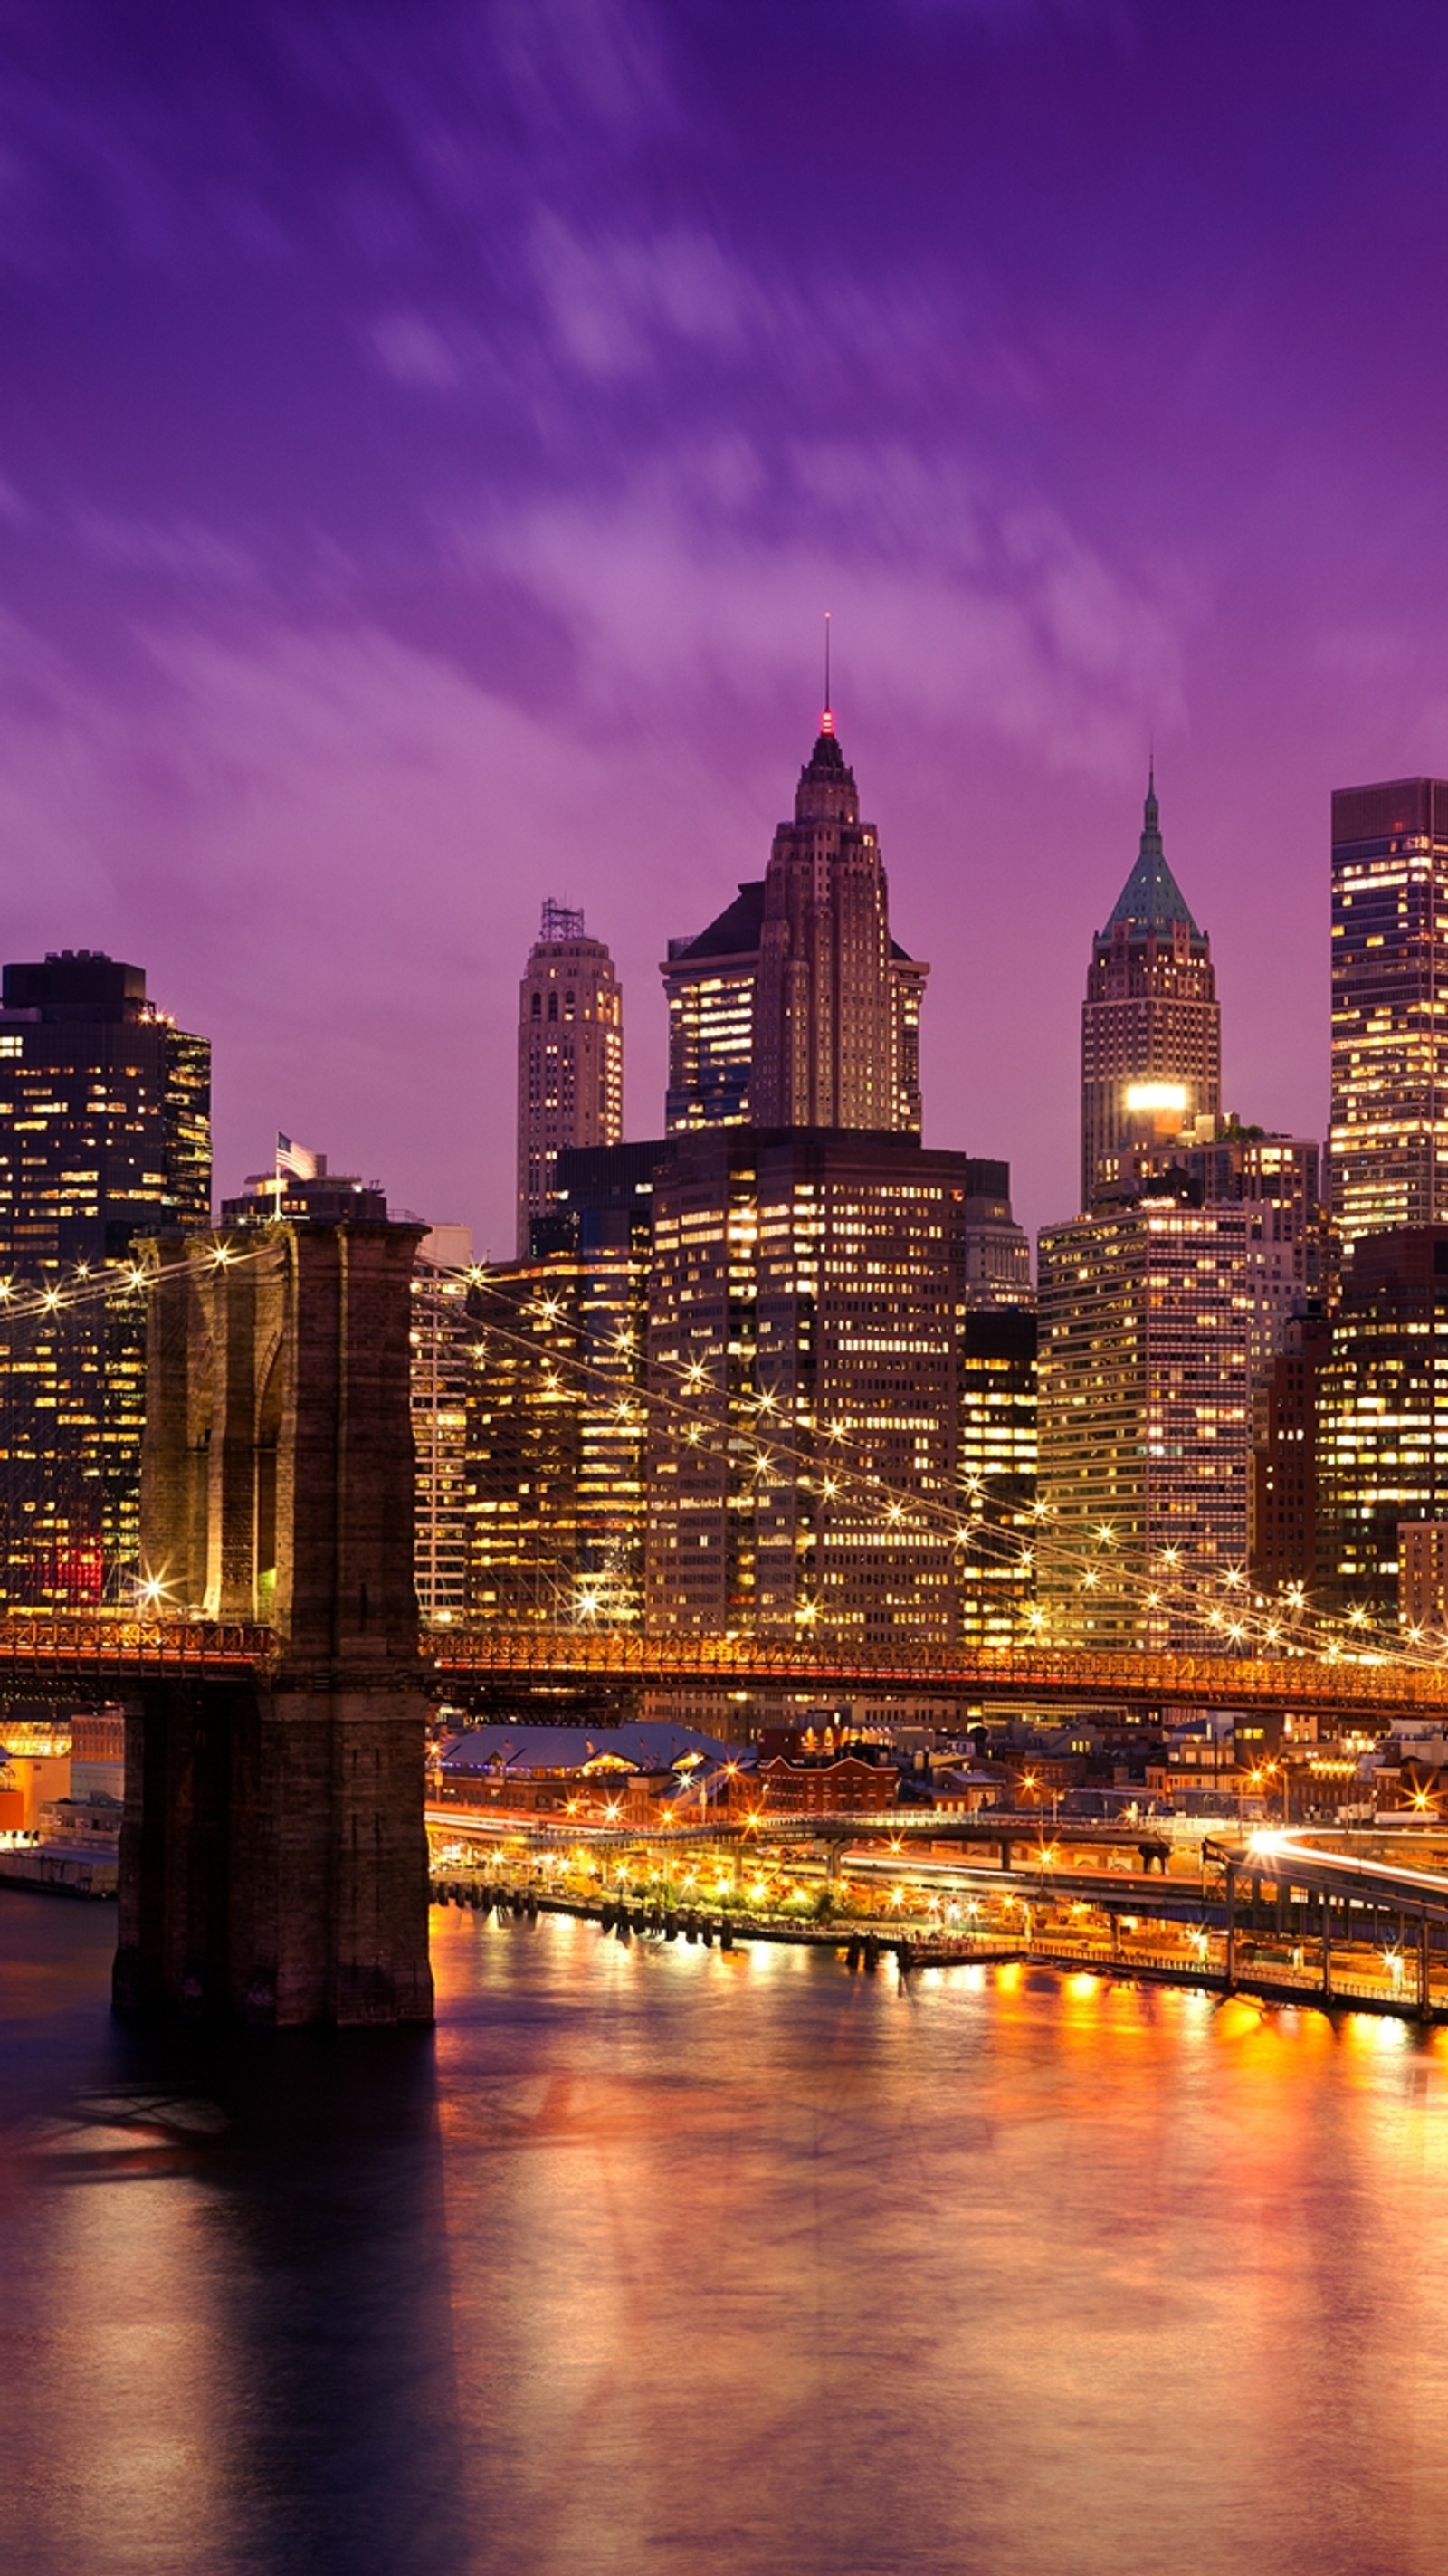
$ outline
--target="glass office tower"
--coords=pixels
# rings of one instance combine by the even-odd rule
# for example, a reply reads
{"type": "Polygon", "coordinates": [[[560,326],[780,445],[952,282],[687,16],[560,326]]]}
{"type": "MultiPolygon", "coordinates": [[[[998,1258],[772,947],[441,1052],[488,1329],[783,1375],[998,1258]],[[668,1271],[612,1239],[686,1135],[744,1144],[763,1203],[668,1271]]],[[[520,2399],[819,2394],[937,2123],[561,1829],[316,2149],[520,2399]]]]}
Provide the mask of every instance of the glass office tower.
{"type": "Polygon", "coordinates": [[[1332,1208],[1347,1243],[1380,1230],[1436,1224],[1448,1215],[1448,782],[1419,777],[1334,792],[1332,800],[1332,1100],[1330,1148],[1332,1208]]]}
{"type": "Polygon", "coordinates": [[[210,1044],[180,1029],[147,998],[144,972],[97,952],[67,951],[4,967],[0,996],[0,1276],[14,1292],[0,1307],[0,1599],[10,1611],[78,1609],[125,1597],[138,1567],[139,1471],[144,1389],[144,1298],[97,1297],[34,1312],[37,1292],[73,1290],[84,1275],[123,1260],[143,1235],[204,1229],[210,1222],[210,1044]]]}

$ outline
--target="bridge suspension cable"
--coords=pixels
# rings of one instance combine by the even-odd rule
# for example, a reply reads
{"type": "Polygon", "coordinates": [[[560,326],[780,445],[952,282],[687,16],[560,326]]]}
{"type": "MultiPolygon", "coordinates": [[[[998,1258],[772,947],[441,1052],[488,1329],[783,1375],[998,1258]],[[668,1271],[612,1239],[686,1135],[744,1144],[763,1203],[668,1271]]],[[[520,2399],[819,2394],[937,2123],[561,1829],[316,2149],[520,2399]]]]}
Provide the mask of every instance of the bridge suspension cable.
{"type": "MultiPolygon", "coordinates": [[[[859,1462],[860,1437],[841,1422],[798,1422],[768,1386],[731,1397],[705,1361],[650,1358],[650,1384],[632,1377],[626,1394],[617,1393],[618,1369],[554,1346],[546,1353],[549,1368],[580,1386],[607,1391],[622,1427],[644,1431],[652,1420],[675,1428],[685,1446],[754,1442],[743,1464],[763,1492],[791,1475],[801,1489],[872,1511],[880,1528],[920,1528],[1006,1573],[1046,1575],[1083,1596],[1109,1586],[1140,1618],[1147,1633],[1181,1623],[1224,1648],[1438,1671],[1448,1653],[1448,1638],[1382,1628],[1356,1609],[1343,1618],[1316,1606],[1301,1586],[1272,1598],[1254,1589],[1244,1566],[1213,1567],[1193,1581],[1188,1551],[1179,1544],[1160,1548],[1148,1568],[1131,1561],[1132,1534],[1103,1521],[1086,1537],[1053,1529],[1054,1507],[992,1490],[1001,1477],[967,1475],[952,1496],[892,1484],[869,1461],[859,1462]]],[[[0,1331],[28,1319],[50,1320],[109,1301],[145,1296],[158,1284],[194,1270],[198,1254],[223,1269],[265,1258],[269,1241],[262,1231],[252,1245],[200,1237],[173,1261],[135,1259],[77,1266],[69,1279],[38,1287],[13,1277],[0,1279],[0,1331]]],[[[438,1273],[506,1311],[515,1323],[480,1317],[485,1334],[534,1362],[542,1357],[537,1340],[514,1327],[520,1311],[482,1265],[439,1267],[438,1273]]],[[[1018,1604],[1026,1635],[1045,1642],[1052,1615],[1039,1601],[1018,1604]]],[[[544,1293],[523,1310],[551,1329],[566,1322],[563,1306],[544,1293]]],[[[630,1358],[638,1336],[623,1330],[615,1341],[615,1361],[630,1358]]],[[[802,1605],[801,1626],[819,1614],[816,1603],[802,1605]]]]}
{"type": "Polygon", "coordinates": [[[24,1273],[0,1278],[0,1325],[31,1317],[47,1317],[151,1289],[164,1280],[188,1273],[194,1266],[195,1252],[201,1249],[217,1268],[238,1268],[262,1258],[267,1248],[264,1241],[239,1252],[230,1242],[197,1237],[186,1254],[173,1261],[108,1260],[101,1265],[75,1264],[69,1278],[42,1288],[18,1284],[24,1273]]]}
{"type": "MultiPolygon", "coordinates": [[[[898,1529],[914,1522],[985,1554],[1006,1569],[1052,1573],[1084,1594],[1100,1588],[1107,1567],[1113,1588],[1134,1605],[1146,1623],[1182,1622],[1223,1649],[1347,1661],[1425,1671],[1441,1671],[1448,1641],[1378,1628],[1356,1611],[1343,1619],[1317,1608],[1299,1586],[1274,1599],[1254,1590],[1244,1566],[1211,1567],[1212,1599],[1202,1582],[1193,1583],[1181,1544],[1158,1549],[1154,1565],[1144,1569],[1125,1558],[1123,1534],[1110,1523],[1098,1523],[1087,1540],[1053,1532],[1054,1509],[1040,1500],[1022,1515],[1014,1497],[998,1496],[996,1508],[1017,1515],[1014,1528],[968,1508],[989,1500],[990,1476],[963,1479],[964,1503],[893,1484],[848,1455],[858,1445],[843,1424],[809,1425],[815,1443],[828,1442],[826,1457],[792,1438],[778,1400],[765,1391],[731,1401],[701,1361],[671,1361],[650,1359],[651,1385],[634,1381],[628,1396],[614,1398],[617,1410],[642,1430],[651,1416],[682,1427],[685,1445],[740,1439],[743,1410],[754,1410],[755,1474],[791,1466],[801,1486],[831,1500],[843,1494],[872,1505],[882,1523],[898,1529]]],[[[613,1390],[617,1377],[599,1362],[551,1347],[547,1366],[580,1382],[613,1390]]],[[[448,1274],[517,1316],[519,1309],[480,1264],[448,1274]]],[[[536,1361],[542,1356],[534,1338],[488,1316],[482,1328],[504,1345],[536,1361]]],[[[566,1322],[562,1305],[543,1296],[531,1310],[550,1328],[566,1322]]],[[[1049,1616],[1038,1604],[1022,1604],[1027,1632],[1041,1638],[1049,1616]]],[[[619,1342],[636,1348],[636,1335],[622,1334],[619,1342]]]]}

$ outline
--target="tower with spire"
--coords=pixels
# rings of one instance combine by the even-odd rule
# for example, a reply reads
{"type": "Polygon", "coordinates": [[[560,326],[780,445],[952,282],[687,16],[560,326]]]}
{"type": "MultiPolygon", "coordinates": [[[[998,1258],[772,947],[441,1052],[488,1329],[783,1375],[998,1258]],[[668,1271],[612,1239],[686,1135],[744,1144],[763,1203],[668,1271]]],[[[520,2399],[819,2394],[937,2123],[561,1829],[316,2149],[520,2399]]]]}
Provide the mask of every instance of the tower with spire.
{"type": "Polygon", "coordinates": [[[765,878],[753,1001],[750,1114],[758,1126],[919,1132],[921,1123],[918,1047],[920,1001],[928,968],[891,942],[887,884],[875,825],[861,821],[857,785],[837,739],[832,708],[826,703],[813,752],[799,775],[793,821],[779,825],[765,878]]]}
{"type": "Polygon", "coordinates": [[[1082,1208],[1088,1212],[1130,1184],[1132,1147],[1181,1134],[1219,1116],[1221,1096],[1220,1013],[1208,938],[1197,924],[1165,857],[1152,761],[1138,855],[1108,922],[1095,937],[1082,1020],[1082,1208]]]}

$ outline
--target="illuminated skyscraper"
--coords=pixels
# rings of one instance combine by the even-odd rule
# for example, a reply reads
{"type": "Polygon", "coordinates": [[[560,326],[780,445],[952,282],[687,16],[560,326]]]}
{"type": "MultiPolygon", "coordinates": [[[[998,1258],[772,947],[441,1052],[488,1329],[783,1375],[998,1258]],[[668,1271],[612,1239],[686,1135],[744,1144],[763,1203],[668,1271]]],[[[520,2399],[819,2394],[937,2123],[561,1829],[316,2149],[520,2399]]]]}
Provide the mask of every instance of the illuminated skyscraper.
{"type": "Polygon", "coordinates": [[[1104,930],[1094,940],[1082,1021],[1082,1209],[1088,1211],[1118,1188],[1132,1147],[1189,1131],[1202,1119],[1216,1120],[1221,1096],[1220,1014],[1207,937],[1198,927],[1165,858],[1153,775],[1149,782],[1138,857],[1104,930]]]}
{"type": "Polygon", "coordinates": [[[617,1143],[623,1131],[623,1044],[621,994],[607,946],[585,935],[583,911],[570,911],[550,901],[543,906],[540,936],[531,952],[521,986],[518,1067],[518,1258],[529,1256],[531,1224],[550,1210],[556,1157],[564,1149],[617,1143]]]}
{"type": "Polygon", "coordinates": [[[1434,1224],[1448,1216],[1448,782],[1421,777],[1334,792],[1332,802],[1332,1100],[1330,1145],[1332,1206],[1346,1242],[1383,1229],[1434,1224]]]}
{"type": "Polygon", "coordinates": [[[469,1428],[470,1610],[477,1615],[556,1624],[628,1624],[640,1614],[644,1507],[644,1408],[640,1398],[647,1268],[642,1249],[625,1247],[615,1252],[556,1252],[536,1260],[492,1267],[468,1297],[474,1366],[469,1428]]]}
{"type": "Polygon", "coordinates": [[[670,939],[663,976],[669,1011],[669,1073],[665,1123],[670,1134],[702,1127],[748,1123],[754,992],[763,909],[764,880],[742,882],[736,899],[695,939],[670,939]]]}
{"type": "Polygon", "coordinates": [[[419,1246],[412,1279],[411,1412],[416,1458],[416,1520],[415,1565],[419,1615],[425,1625],[454,1623],[466,1613],[471,1523],[468,1446],[469,1397],[476,1367],[472,1355],[477,1332],[469,1313],[467,1272],[471,1264],[471,1234],[465,1226],[433,1227],[419,1246]]]}
{"type": "Polygon", "coordinates": [[[861,825],[854,775],[844,764],[828,708],[811,760],[800,775],[795,820],[778,828],[767,878],[742,882],[735,900],[696,938],[670,940],[663,975],[671,1018],[666,1123],[670,1133],[748,1122],[921,1132],[919,1021],[928,968],[890,938],[886,881],[873,825],[861,825]]]}
{"type": "Polygon", "coordinates": [[[1246,1292],[1250,1300],[1249,1362],[1254,1387],[1271,1368],[1282,1346],[1289,1319],[1307,1314],[1333,1296],[1336,1247],[1321,1199],[1321,1152],[1316,1142],[1244,1128],[1235,1120],[1219,1120],[1211,1141],[1174,1140],[1150,1146],[1134,1145],[1118,1157],[1123,1174],[1119,1193],[1103,1194],[1097,1213],[1142,1197],[1175,1196],[1194,1205],[1242,1204],[1249,1210],[1246,1292]]]}
{"type": "MultiPolygon", "coordinates": [[[[208,1041],[181,1031],[146,998],[144,972],[97,952],[77,951],[5,966],[0,994],[0,1274],[22,1288],[70,1288],[80,1272],[122,1261],[141,1235],[206,1228],[211,1217],[210,1070],[208,1041]]],[[[139,1471],[144,1369],[144,1298],[63,1304],[49,1316],[0,1315],[0,1597],[19,1608],[60,1608],[120,1597],[138,1562],[139,1471]]]]}
{"type": "Polygon", "coordinates": [[[1246,1204],[1194,1206],[1162,1197],[1049,1229],[1041,1236],[1038,1275],[1040,1354],[1040,1493],[1051,1514],[1039,1585],[1048,1639],[1064,1644],[1201,1644],[1200,1623],[1174,1611],[1169,1595],[1178,1576],[1200,1589],[1243,1567],[1247,1555],[1251,1310],[1250,1264],[1252,1213],[1246,1204]]]}
{"type": "Polygon", "coordinates": [[[861,822],[858,793],[826,709],[813,753],[800,775],[793,821],[779,825],[766,875],[754,999],[750,1111],[757,1126],[920,1132],[919,1013],[927,967],[894,951],[889,933],[887,884],[874,825],[861,822]]]}
{"type": "Polygon", "coordinates": [[[965,1157],[926,1151],[904,1136],[740,1129],[682,1140],[656,1178],[649,1331],[649,1388],[656,1397],[648,1430],[646,1606],[655,1629],[825,1636],[868,1644],[946,1645],[960,1633],[954,1509],[959,1461],[961,1324],[964,1307],[965,1157]]]}
{"type": "Polygon", "coordinates": [[[565,1150],[557,1160],[554,1209],[535,1224],[532,1260],[489,1268],[470,1294],[472,1382],[469,1425],[470,1609],[475,1615],[627,1625],[640,1616],[645,1502],[643,1385],[653,1196],[657,1173],[674,1150],[667,1140],[565,1150]]]}
{"type": "Polygon", "coordinates": [[[1329,1605],[1392,1623],[1398,1610],[1400,1524],[1441,1519],[1448,1511],[1448,1230],[1447,1226],[1388,1231],[1359,1241],[1347,1267],[1319,1379],[1318,1432],[1323,1579],[1329,1605]]]}
{"type": "Polygon", "coordinates": [[[1021,1641],[1025,1609],[1034,1597],[1035,1579],[1026,1534],[1036,1498],[1038,1437],[1037,1318],[1032,1312],[995,1302],[968,1310],[963,1320],[960,1366],[959,1480],[964,1498],[962,1524],[970,1533],[957,1554],[961,1636],[967,1644],[1008,1645],[1021,1641]]]}

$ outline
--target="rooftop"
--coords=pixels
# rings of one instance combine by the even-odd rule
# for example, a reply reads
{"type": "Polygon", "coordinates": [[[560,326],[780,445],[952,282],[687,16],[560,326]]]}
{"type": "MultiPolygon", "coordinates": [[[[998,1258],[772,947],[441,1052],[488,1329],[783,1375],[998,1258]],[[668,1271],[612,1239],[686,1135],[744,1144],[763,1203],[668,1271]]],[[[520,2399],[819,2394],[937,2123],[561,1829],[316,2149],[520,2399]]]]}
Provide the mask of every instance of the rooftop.
{"type": "Polygon", "coordinates": [[[1193,942],[1206,947],[1206,935],[1198,926],[1165,857],[1153,770],[1144,804],[1144,821],[1137,858],[1104,930],[1097,936],[1103,944],[1111,944],[1114,924],[1126,924],[1145,933],[1160,932],[1184,923],[1193,942]]]}
{"type": "Polygon", "coordinates": [[[619,1763],[643,1773],[669,1769],[692,1757],[709,1763],[729,1758],[732,1748],[692,1728],[668,1721],[641,1721],[610,1728],[588,1728],[576,1726],[490,1724],[469,1728],[446,1744],[441,1765],[449,1774],[505,1770],[512,1774],[581,1772],[592,1763],[619,1763]]]}

